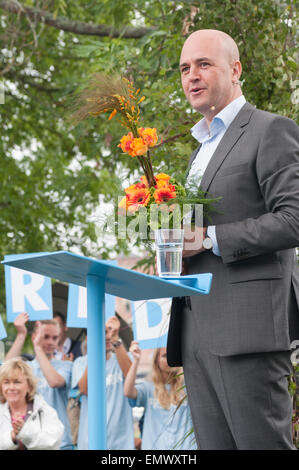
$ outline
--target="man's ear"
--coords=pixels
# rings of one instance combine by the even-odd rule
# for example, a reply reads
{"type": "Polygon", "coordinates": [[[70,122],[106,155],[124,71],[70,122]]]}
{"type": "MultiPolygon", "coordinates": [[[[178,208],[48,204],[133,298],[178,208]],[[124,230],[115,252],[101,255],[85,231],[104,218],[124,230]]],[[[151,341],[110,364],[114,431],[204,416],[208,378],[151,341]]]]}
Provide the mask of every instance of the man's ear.
{"type": "Polygon", "coordinates": [[[242,66],[240,61],[234,61],[233,65],[232,66],[232,71],[233,77],[237,80],[239,80],[241,76],[242,72],[242,66]]]}

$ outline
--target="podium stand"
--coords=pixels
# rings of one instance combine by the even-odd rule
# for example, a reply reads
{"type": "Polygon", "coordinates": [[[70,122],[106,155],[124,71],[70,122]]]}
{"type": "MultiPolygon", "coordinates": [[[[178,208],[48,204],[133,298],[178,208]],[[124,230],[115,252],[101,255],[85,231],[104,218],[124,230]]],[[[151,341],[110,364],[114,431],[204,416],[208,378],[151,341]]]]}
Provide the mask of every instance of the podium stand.
{"type": "Polygon", "coordinates": [[[86,257],[63,251],[49,253],[40,253],[19,255],[6,261],[2,261],[3,264],[40,274],[58,280],[83,286],[87,288],[87,313],[88,371],[88,420],[89,450],[106,450],[106,362],[105,339],[105,293],[135,301],[156,298],[163,298],[189,296],[209,293],[213,274],[208,273],[169,279],[148,275],[114,265],[107,262],[86,257]]]}

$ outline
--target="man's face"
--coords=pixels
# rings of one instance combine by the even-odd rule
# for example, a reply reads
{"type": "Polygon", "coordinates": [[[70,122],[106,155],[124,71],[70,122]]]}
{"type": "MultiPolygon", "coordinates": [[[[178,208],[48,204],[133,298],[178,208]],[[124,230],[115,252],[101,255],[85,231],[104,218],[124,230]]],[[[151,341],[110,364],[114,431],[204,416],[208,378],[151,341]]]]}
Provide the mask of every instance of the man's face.
{"type": "Polygon", "coordinates": [[[120,327],[120,322],[117,317],[113,316],[108,319],[105,326],[106,336],[106,353],[107,353],[113,350],[113,348],[112,344],[118,336],[118,334],[120,327]]]}
{"type": "Polygon", "coordinates": [[[60,332],[59,325],[53,325],[49,324],[51,325],[43,325],[43,330],[42,335],[41,346],[44,352],[48,357],[52,357],[55,351],[58,347],[59,336],[60,332]]]}
{"type": "Polygon", "coordinates": [[[106,329],[105,327],[106,334],[105,338],[106,344],[106,353],[107,353],[113,350],[112,343],[112,328],[108,325],[106,323],[106,329]]]}
{"type": "Polygon", "coordinates": [[[67,328],[64,324],[60,316],[54,316],[54,319],[58,324],[60,328],[60,335],[59,339],[62,341],[66,335],[67,328]]]}
{"type": "Polygon", "coordinates": [[[216,114],[234,99],[234,87],[232,83],[236,79],[232,61],[231,62],[228,50],[222,44],[218,37],[212,40],[211,34],[201,34],[188,38],[182,50],[180,62],[180,67],[182,84],[186,97],[194,109],[204,115],[209,115],[213,106],[215,111],[213,114],[216,114]]]}

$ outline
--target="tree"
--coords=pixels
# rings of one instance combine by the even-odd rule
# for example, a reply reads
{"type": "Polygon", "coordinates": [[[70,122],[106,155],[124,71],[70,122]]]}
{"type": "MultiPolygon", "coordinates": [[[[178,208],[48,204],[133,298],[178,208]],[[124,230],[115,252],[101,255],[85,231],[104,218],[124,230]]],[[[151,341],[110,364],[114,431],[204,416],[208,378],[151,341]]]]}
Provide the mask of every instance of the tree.
{"type": "MultiPolygon", "coordinates": [[[[156,127],[163,142],[154,152],[155,167],[162,171],[172,170],[177,176],[182,176],[194,144],[188,130],[198,119],[198,115],[190,110],[181,90],[178,68],[179,54],[186,35],[199,28],[219,28],[232,35],[239,46],[243,65],[243,87],[246,98],[258,107],[283,114],[298,120],[297,42],[298,18],[295,0],[257,0],[191,1],[131,0],[124,2],[117,0],[104,0],[100,2],[52,0],[0,0],[0,75],[5,91],[5,104],[0,105],[0,117],[2,133],[0,144],[1,185],[0,190],[0,254],[52,250],[64,248],[103,257],[111,257],[111,247],[99,243],[96,232],[97,220],[96,212],[99,202],[110,201],[120,189],[123,181],[135,177],[137,168],[136,161],[120,154],[117,144],[123,132],[116,120],[108,121],[106,116],[88,120],[75,127],[68,121],[70,99],[95,71],[117,71],[132,79],[146,97],[143,107],[144,124],[156,127]]],[[[125,250],[125,244],[120,242],[114,245],[114,251],[125,250]]]]}

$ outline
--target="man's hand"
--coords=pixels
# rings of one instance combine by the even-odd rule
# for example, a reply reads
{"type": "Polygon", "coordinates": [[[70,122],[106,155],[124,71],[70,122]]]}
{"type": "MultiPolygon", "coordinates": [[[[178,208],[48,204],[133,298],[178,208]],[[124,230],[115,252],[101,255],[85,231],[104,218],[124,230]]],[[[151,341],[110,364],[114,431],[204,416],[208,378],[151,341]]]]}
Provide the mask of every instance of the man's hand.
{"type": "Polygon", "coordinates": [[[109,318],[106,323],[106,326],[109,331],[111,335],[111,342],[114,343],[119,339],[120,322],[116,316],[112,316],[114,317],[109,318]]]}
{"type": "Polygon", "coordinates": [[[132,355],[135,360],[135,361],[139,362],[140,360],[142,351],[140,350],[138,342],[133,340],[131,343],[129,350],[129,351],[132,355]]]}
{"type": "Polygon", "coordinates": [[[5,357],[5,361],[6,361],[12,358],[21,356],[23,347],[27,334],[27,329],[25,325],[28,320],[29,320],[29,315],[25,312],[23,312],[17,316],[14,322],[14,326],[16,327],[17,333],[14,342],[5,357]]]}
{"type": "Polygon", "coordinates": [[[14,325],[16,327],[17,333],[25,336],[27,335],[27,329],[25,325],[28,320],[29,320],[29,316],[26,312],[22,312],[15,318],[14,325]]]}
{"type": "Polygon", "coordinates": [[[69,354],[65,354],[62,356],[62,360],[65,361],[69,361],[73,362],[74,360],[74,354],[72,353],[67,353],[69,354]]]}
{"type": "Polygon", "coordinates": [[[41,343],[44,335],[43,329],[44,330],[43,326],[38,320],[36,323],[36,328],[35,333],[33,338],[33,342],[34,348],[39,347],[41,347],[41,343]]]}
{"type": "Polygon", "coordinates": [[[202,243],[206,235],[206,232],[207,228],[205,227],[195,227],[195,229],[193,230],[185,228],[184,247],[182,256],[185,257],[191,257],[205,251],[205,250],[202,245],[202,243]]]}

